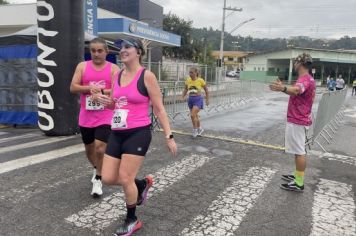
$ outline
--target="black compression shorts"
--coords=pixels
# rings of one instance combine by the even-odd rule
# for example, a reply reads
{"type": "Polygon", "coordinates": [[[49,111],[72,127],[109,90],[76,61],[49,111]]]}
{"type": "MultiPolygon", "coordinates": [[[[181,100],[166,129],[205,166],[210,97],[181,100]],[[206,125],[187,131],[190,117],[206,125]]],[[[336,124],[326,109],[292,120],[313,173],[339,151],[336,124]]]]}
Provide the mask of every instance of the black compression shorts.
{"type": "Polygon", "coordinates": [[[82,136],[83,143],[87,145],[93,143],[95,139],[103,142],[107,143],[111,132],[111,126],[109,125],[101,125],[101,126],[90,128],[84,127],[80,127],[80,131],[82,136]]]}
{"type": "Polygon", "coordinates": [[[122,154],[129,154],[141,156],[145,156],[148,150],[152,137],[150,126],[135,128],[127,130],[121,130],[119,131],[113,130],[110,135],[107,146],[106,153],[108,155],[116,158],[121,159],[122,154]]]}

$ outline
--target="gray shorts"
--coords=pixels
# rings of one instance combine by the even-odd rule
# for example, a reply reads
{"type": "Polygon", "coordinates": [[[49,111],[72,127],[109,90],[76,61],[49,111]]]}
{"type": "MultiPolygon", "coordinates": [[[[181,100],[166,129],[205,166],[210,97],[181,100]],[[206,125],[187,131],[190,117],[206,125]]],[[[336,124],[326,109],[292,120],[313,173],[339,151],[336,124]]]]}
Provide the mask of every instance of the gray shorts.
{"type": "Polygon", "coordinates": [[[308,126],[299,125],[287,122],[286,126],[285,137],[285,152],[290,154],[299,155],[305,155],[306,153],[306,143],[308,131],[310,127],[308,126]]]}

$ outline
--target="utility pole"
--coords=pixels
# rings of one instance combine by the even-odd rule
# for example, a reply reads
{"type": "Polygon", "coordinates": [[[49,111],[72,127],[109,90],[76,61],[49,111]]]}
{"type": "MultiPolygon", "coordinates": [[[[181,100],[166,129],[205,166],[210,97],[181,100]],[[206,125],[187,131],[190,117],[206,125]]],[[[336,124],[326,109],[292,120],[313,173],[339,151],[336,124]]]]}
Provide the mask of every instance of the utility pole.
{"type": "Polygon", "coordinates": [[[223,58],[224,42],[225,24],[226,14],[226,10],[233,11],[242,11],[242,8],[239,9],[235,7],[226,7],[226,0],[224,0],[223,12],[222,25],[221,35],[220,44],[219,65],[219,67],[222,67],[223,65],[223,58]]]}
{"type": "Polygon", "coordinates": [[[218,78],[222,77],[223,69],[222,70],[223,64],[223,58],[224,42],[225,24],[226,14],[226,10],[238,12],[236,11],[242,11],[242,8],[239,9],[235,7],[226,7],[226,0],[224,0],[223,10],[222,27],[221,31],[220,48],[219,59],[218,63],[218,67],[220,67],[220,72],[218,78]]]}

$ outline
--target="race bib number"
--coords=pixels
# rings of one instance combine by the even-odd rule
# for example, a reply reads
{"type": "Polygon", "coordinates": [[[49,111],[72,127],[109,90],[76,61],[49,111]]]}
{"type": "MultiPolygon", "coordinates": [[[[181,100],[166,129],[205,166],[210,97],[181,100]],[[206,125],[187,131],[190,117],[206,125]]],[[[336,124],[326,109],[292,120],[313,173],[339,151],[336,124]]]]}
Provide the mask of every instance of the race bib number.
{"type": "Polygon", "coordinates": [[[112,129],[128,128],[127,123],[127,118],[129,110],[121,109],[116,109],[114,113],[114,115],[112,121],[112,129]]]}
{"type": "Polygon", "coordinates": [[[104,108],[104,106],[98,102],[96,102],[92,101],[90,96],[88,94],[86,97],[86,110],[103,110],[104,108]]]}

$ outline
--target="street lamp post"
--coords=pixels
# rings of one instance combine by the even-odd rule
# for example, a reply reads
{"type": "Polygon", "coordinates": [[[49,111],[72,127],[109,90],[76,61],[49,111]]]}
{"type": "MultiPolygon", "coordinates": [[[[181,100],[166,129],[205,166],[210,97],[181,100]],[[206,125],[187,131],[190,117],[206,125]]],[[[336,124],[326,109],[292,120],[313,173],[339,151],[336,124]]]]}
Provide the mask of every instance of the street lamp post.
{"type": "Polygon", "coordinates": [[[244,25],[250,22],[255,20],[255,18],[252,18],[248,20],[242,22],[231,30],[229,33],[230,34],[231,34],[244,25]]]}
{"type": "Polygon", "coordinates": [[[226,0],[224,0],[223,10],[222,27],[221,32],[220,47],[219,58],[218,67],[220,67],[219,79],[221,76],[222,78],[223,69],[222,71],[223,63],[224,38],[225,24],[226,14],[226,10],[238,12],[236,11],[242,11],[242,8],[230,7],[226,7],[226,0]]]}
{"type": "Polygon", "coordinates": [[[221,34],[220,45],[219,62],[219,66],[222,67],[223,57],[224,39],[225,24],[226,14],[226,10],[233,11],[242,11],[242,8],[239,9],[235,7],[234,8],[230,7],[226,7],[226,0],[224,0],[223,12],[222,27],[221,34]]]}

